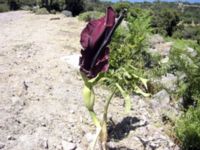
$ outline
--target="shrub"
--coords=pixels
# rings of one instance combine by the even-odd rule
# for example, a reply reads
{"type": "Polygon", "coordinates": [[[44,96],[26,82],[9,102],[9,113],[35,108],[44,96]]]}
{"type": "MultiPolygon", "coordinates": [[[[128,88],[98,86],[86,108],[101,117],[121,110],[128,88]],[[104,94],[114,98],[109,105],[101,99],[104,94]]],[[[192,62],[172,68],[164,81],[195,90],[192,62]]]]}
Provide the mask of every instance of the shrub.
{"type": "Polygon", "coordinates": [[[112,5],[111,4],[110,2],[93,1],[93,2],[90,0],[85,0],[84,3],[84,11],[95,11],[104,12],[107,7],[112,5]]]}
{"type": "Polygon", "coordinates": [[[40,8],[35,10],[35,14],[40,15],[42,15],[49,14],[49,13],[46,8],[40,8]]]}
{"type": "Polygon", "coordinates": [[[84,5],[83,0],[66,0],[66,7],[67,5],[66,9],[70,11],[71,11],[73,16],[79,15],[84,9],[84,5]]]}
{"type": "Polygon", "coordinates": [[[113,6],[117,13],[118,13],[123,9],[127,9],[129,12],[129,10],[131,7],[131,3],[129,2],[118,2],[113,5],[113,6]]]}
{"type": "Polygon", "coordinates": [[[110,68],[107,77],[108,79],[104,82],[107,84],[111,86],[111,88],[113,84],[118,83],[125,91],[130,93],[134,92],[146,95],[141,89],[143,84],[145,85],[147,81],[143,78],[144,76],[145,61],[144,59],[146,51],[145,52],[146,46],[146,42],[147,36],[150,31],[150,18],[148,12],[140,10],[140,11],[136,12],[139,14],[135,17],[130,14],[132,13],[128,13],[127,18],[127,22],[124,22],[125,25],[117,29],[112,40],[111,46],[110,63],[110,68]]]}
{"type": "Polygon", "coordinates": [[[164,9],[160,11],[156,10],[154,10],[153,14],[152,23],[151,21],[152,27],[156,28],[154,29],[155,33],[159,33],[165,35],[172,36],[174,31],[175,31],[176,27],[180,20],[179,14],[174,10],[172,9],[164,9]]]}
{"type": "Polygon", "coordinates": [[[188,26],[190,25],[186,26],[180,27],[178,29],[173,35],[174,38],[180,38],[189,39],[196,40],[198,42],[200,38],[200,27],[198,26],[188,26]]]}
{"type": "Polygon", "coordinates": [[[200,148],[200,104],[198,104],[198,106],[194,108],[194,107],[189,108],[189,110],[177,121],[176,126],[176,131],[178,139],[181,141],[182,145],[182,149],[185,150],[199,150],[200,148]]]}
{"type": "Polygon", "coordinates": [[[81,14],[80,14],[78,18],[79,18],[79,20],[88,22],[88,21],[96,19],[104,15],[105,14],[100,12],[94,11],[87,11],[89,12],[85,12],[81,14]]]}
{"type": "Polygon", "coordinates": [[[9,11],[9,6],[6,4],[0,4],[0,12],[4,12],[9,11]]]}
{"type": "Polygon", "coordinates": [[[10,9],[11,10],[15,10],[19,9],[20,5],[18,1],[14,0],[12,0],[8,1],[8,2],[10,9]]]}
{"type": "Polygon", "coordinates": [[[25,5],[23,6],[21,6],[20,9],[22,10],[31,11],[33,9],[29,6],[25,5]]]}
{"type": "Polygon", "coordinates": [[[171,51],[170,55],[170,59],[174,68],[176,71],[177,72],[182,72],[182,74],[185,74],[185,78],[179,84],[180,87],[184,87],[184,88],[179,95],[183,95],[184,101],[185,101],[189,104],[195,104],[200,97],[200,90],[199,92],[200,86],[200,61],[200,46],[198,46],[195,42],[183,40],[176,40],[176,41],[171,51]],[[189,49],[187,48],[190,47],[189,49]]]}
{"type": "Polygon", "coordinates": [[[29,6],[33,6],[37,4],[38,0],[18,0],[18,4],[22,6],[25,5],[29,6]]]}

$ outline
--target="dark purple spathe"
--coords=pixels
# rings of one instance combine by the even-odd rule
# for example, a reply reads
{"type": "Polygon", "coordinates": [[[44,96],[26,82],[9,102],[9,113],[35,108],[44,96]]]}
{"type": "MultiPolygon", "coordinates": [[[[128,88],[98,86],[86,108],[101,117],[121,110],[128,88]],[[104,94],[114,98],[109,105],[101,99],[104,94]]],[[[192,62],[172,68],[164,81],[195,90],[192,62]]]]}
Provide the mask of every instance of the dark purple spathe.
{"type": "Polygon", "coordinates": [[[108,6],[107,11],[105,16],[101,18],[96,20],[90,21],[87,25],[83,30],[81,34],[81,39],[80,41],[83,48],[81,51],[81,55],[79,64],[80,66],[80,71],[85,74],[88,78],[93,78],[97,76],[99,72],[105,72],[108,70],[109,66],[109,49],[107,46],[109,43],[111,39],[112,34],[114,31],[116,27],[122,19],[120,21],[119,18],[116,24],[115,22],[116,14],[112,8],[108,6]]]}

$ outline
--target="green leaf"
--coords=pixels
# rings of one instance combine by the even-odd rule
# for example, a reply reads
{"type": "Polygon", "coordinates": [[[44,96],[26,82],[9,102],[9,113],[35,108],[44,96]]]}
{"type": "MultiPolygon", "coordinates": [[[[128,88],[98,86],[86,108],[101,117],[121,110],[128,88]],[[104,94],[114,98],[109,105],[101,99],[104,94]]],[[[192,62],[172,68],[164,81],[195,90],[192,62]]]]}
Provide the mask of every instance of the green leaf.
{"type": "Polygon", "coordinates": [[[85,74],[81,72],[81,74],[82,78],[87,86],[93,86],[102,78],[103,74],[102,73],[98,74],[95,78],[89,79],[85,76],[85,74]]]}
{"type": "Polygon", "coordinates": [[[121,86],[117,83],[116,84],[116,85],[119,90],[125,101],[125,111],[128,113],[130,111],[131,107],[131,99],[129,95],[127,94],[125,90],[123,90],[121,86]]]}
{"type": "Polygon", "coordinates": [[[142,82],[146,89],[148,89],[147,83],[148,81],[148,79],[143,78],[139,77],[139,80],[142,82]]]}
{"type": "Polygon", "coordinates": [[[134,77],[138,79],[142,82],[146,89],[148,88],[147,85],[148,79],[143,78],[138,76],[134,74],[132,74],[134,77]]]}
{"type": "Polygon", "coordinates": [[[135,86],[135,91],[134,89],[135,93],[143,95],[145,97],[149,97],[151,95],[148,93],[146,93],[141,90],[138,86],[135,86]]]}

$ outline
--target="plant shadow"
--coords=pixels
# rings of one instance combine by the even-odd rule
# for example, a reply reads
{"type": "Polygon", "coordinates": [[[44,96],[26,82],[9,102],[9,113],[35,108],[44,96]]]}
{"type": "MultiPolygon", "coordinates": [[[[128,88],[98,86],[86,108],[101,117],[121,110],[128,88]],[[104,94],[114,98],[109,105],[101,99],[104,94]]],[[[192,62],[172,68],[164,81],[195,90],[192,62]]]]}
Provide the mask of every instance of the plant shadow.
{"type": "Polygon", "coordinates": [[[142,124],[140,123],[140,119],[136,117],[132,117],[128,116],[129,117],[126,117],[120,122],[116,124],[112,120],[112,118],[110,119],[108,129],[108,137],[109,141],[112,140],[117,141],[121,140],[126,137],[129,133],[131,131],[143,126],[146,126],[147,124],[146,122],[142,124]]]}

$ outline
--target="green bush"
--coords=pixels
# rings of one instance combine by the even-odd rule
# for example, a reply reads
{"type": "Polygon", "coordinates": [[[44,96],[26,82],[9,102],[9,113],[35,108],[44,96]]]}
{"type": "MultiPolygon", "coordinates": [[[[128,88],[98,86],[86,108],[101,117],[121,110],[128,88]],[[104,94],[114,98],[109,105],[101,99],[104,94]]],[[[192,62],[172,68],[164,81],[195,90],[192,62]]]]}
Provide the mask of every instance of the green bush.
{"type": "Polygon", "coordinates": [[[118,2],[113,5],[113,6],[117,13],[118,13],[123,9],[127,9],[129,12],[129,10],[131,7],[131,3],[129,2],[118,2]]]}
{"type": "Polygon", "coordinates": [[[40,15],[42,15],[49,14],[49,13],[46,8],[40,8],[35,10],[35,14],[40,15]]]}
{"type": "Polygon", "coordinates": [[[104,1],[104,2],[99,1],[85,0],[84,3],[84,11],[92,11],[105,12],[105,10],[109,5],[110,7],[112,3],[104,1]]]}
{"type": "Polygon", "coordinates": [[[72,15],[75,16],[79,15],[82,11],[83,13],[84,8],[84,4],[83,0],[66,0],[66,9],[72,12],[72,15]]]}
{"type": "Polygon", "coordinates": [[[163,35],[172,36],[174,31],[175,31],[178,23],[179,23],[180,19],[180,17],[178,13],[175,9],[173,9],[167,8],[169,9],[158,10],[154,10],[152,16],[153,17],[152,20],[151,24],[153,28],[155,28],[154,32],[157,33],[159,33],[163,35]]]}
{"type": "Polygon", "coordinates": [[[170,53],[170,59],[172,63],[173,67],[176,71],[177,72],[182,72],[182,74],[185,74],[185,79],[180,81],[179,86],[181,87],[185,87],[184,90],[182,90],[180,95],[182,95],[185,101],[189,104],[194,104],[199,99],[200,99],[200,74],[200,46],[198,45],[193,41],[180,40],[176,40],[174,45],[170,53]],[[190,50],[188,50],[188,47],[190,47],[190,50]]]}
{"type": "Polygon", "coordinates": [[[87,12],[82,13],[78,16],[79,20],[88,22],[88,21],[100,18],[101,17],[105,14],[100,12],[94,11],[89,11],[87,12]]]}
{"type": "Polygon", "coordinates": [[[190,39],[195,40],[198,42],[200,38],[200,27],[198,26],[188,26],[190,25],[187,26],[179,27],[177,31],[175,33],[174,31],[173,37],[176,38],[190,39]]]}
{"type": "Polygon", "coordinates": [[[37,2],[40,2],[37,0],[18,0],[18,4],[21,6],[27,5],[28,6],[33,6],[37,4],[37,2]]]}
{"type": "Polygon", "coordinates": [[[4,12],[9,11],[9,6],[6,4],[0,4],[0,12],[4,12]]]}
{"type": "Polygon", "coordinates": [[[141,10],[136,13],[138,13],[137,17],[132,16],[131,13],[128,13],[127,18],[127,22],[123,22],[120,28],[117,29],[112,40],[110,48],[111,49],[110,60],[110,67],[109,71],[106,75],[108,79],[105,82],[106,84],[111,86],[112,87],[115,83],[119,83],[123,90],[130,93],[134,92],[146,95],[141,89],[143,84],[146,85],[146,80],[142,77],[144,77],[144,73],[145,63],[144,56],[146,52],[147,42],[146,44],[147,36],[150,31],[150,20],[149,13],[141,10]]]}
{"type": "Polygon", "coordinates": [[[176,126],[176,131],[178,139],[181,141],[182,145],[182,149],[185,150],[200,150],[200,104],[198,104],[198,106],[194,108],[194,107],[189,108],[189,110],[177,121],[176,126]]]}

